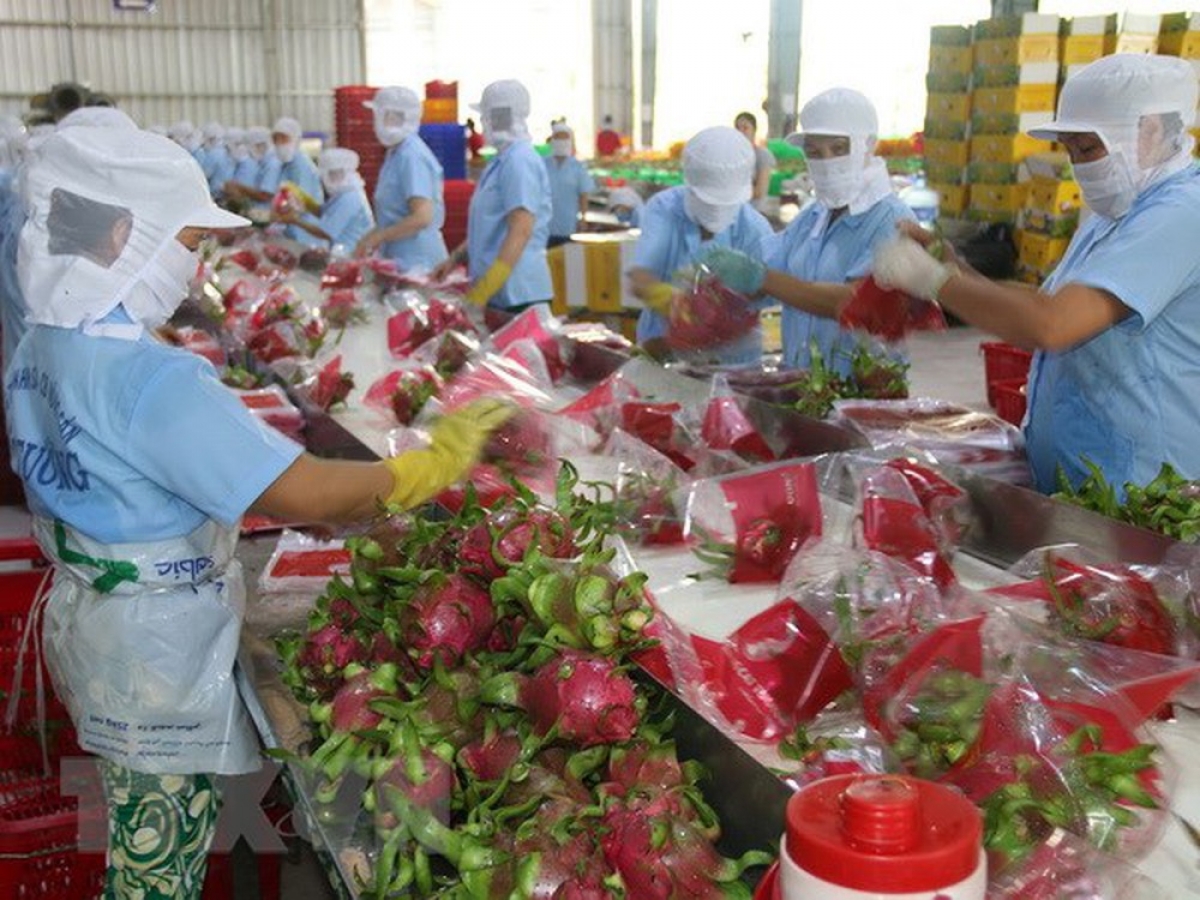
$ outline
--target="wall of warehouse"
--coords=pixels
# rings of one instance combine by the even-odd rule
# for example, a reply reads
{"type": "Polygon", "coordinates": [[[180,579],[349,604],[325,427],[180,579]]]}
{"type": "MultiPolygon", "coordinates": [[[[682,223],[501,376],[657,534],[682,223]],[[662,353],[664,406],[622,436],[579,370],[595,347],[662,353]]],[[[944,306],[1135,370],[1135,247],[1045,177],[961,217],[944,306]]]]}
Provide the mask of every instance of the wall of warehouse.
{"type": "Polygon", "coordinates": [[[330,87],[364,80],[360,0],[160,0],[153,13],[116,11],[112,0],[0,0],[0,112],[19,112],[27,108],[27,98],[61,81],[76,81],[108,94],[144,126],[187,118],[198,124],[212,119],[235,125],[270,124],[278,115],[295,115],[307,130],[330,132],[334,121],[330,87]]]}

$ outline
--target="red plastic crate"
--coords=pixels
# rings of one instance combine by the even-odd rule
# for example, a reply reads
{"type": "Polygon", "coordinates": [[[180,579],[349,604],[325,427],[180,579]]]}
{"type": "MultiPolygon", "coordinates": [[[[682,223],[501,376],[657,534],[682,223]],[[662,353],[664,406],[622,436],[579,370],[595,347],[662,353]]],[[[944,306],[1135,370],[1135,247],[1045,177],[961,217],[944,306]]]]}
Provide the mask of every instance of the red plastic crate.
{"type": "Polygon", "coordinates": [[[1006,421],[1019,426],[1023,419],[1027,408],[1026,383],[1026,378],[998,380],[992,386],[995,398],[994,407],[998,415],[1006,421]]]}
{"type": "Polygon", "coordinates": [[[0,896],[28,898],[32,900],[76,900],[98,896],[102,889],[105,856],[101,853],[79,853],[79,818],[76,799],[59,795],[57,777],[27,779],[0,790],[0,896]]]}
{"type": "Polygon", "coordinates": [[[1003,342],[982,342],[979,347],[984,356],[985,377],[987,386],[987,398],[990,406],[997,408],[994,386],[997,382],[1026,378],[1029,370],[1032,357],[1031,352],[1003,342]]]}

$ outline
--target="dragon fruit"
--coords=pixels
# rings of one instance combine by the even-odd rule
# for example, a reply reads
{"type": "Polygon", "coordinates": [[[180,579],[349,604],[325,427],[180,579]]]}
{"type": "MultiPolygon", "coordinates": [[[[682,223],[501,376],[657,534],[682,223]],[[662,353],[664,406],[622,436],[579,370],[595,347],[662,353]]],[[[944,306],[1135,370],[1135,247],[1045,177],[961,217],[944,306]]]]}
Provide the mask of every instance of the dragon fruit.
{"type": "Polygon", "coordinates": [[[392,829],[400,822],[396,808],[401,802],[430,812],[443,825],[449,825],[451,801],[455,786],[454,767],[430,747],[422,746],[416,733],[408,723],[400,723],[394,730],[388,753],[373,765],[372,776],[377,827],[392,829]]]}
{"type": "MultiPolygon", "coordinates": [[[[641,717],[640,704],[632,681],[612,660],[569,649],[561,652],[542,666],[530,677],[519,682],[517,699],[530,716],[537,732],[544,734],[554,729],[560,738],[585,748],[628,740],[634,734],[641,717]]],[[[487,684],[483,691],[487,700],[487,684]]]]}
{"type": "Polygon", "coordinates": [[[500,780],[518,760],[522,746],[521,739],[514,730],[504,730],[485,735],[469,744],[459,751],[457,761],[464,771],[477,780],[487,782],[495,782],[500,780]]]}
{"type": "Polygon", "coordinates": [[[497,620],[489,593],[465,575],[457,573],[435,579],[419,587],[400,614],[402,641],[421,669],[429,670],[437,659],[446,665],[455,665],[467,654],[483,647],[497,620]]]}
{"type": "Polygon", "coordinates": [[[340,778],[360,751],[363,740],[357,734],[377,728],[382,721],[382,716],[371,708],[372,701],[395,698],[399,691],[397,666],[389,664],[383,664],[370,671],[356,665],[346,668],[347,678],[329,703],[313,703],[310,708],[310,715],[313,721],[327,731],[327,739],[311,754],[310,763],[332,780],[340,778]]]}
{"type": "Polygon", "coordinates": [[[493,583],[493,595],[497,602],[515,602],[544,630],[543,640],[553,644],[610,653],[623,646],[627,647],[636,641],[651,618],[652,610],[645,599],[644,576],[638,573],[621,579],[605,566],[593,562],[586,555],[584,561],[569,570],[547,567],[529,580],[528,573],[517,572],[517,577],[503,578],[493,583]]]}
{"type": "Polygon", "coordinates": [[[319,369],[309,390],[309,396],[312,402],[323,411],[328,411],[335,406],[343,404],[355,385],[353,374],[341,371],[342,358],[339,354],[319,369]]]}
{"type": "Polygon", "coordinates": [[[492,434],[483,450],[481,459],[517,476],[535,475],[542,471],[553,456],[553,444],[551,435],[542,416],[528,410],[517,413],[492,434]]]}
{"type": "Polygon", "coordinates": [[[331,291],[320,308],[321,315],[328,324],[337,328],[344,328],[352,322],[361,322],[367,320],[366,312],[359,302],[355,291],[350,288],[339,288],[331,291]]]}
{"type": "Polygon", "coordinates": [[[321,287],[328,290],[351,289],[363,283],[362,262],[357,260],[338,260],[329,263],[325,268],[320,280],[321,287]]]}
{"type": "Polygon", "coordinates": [[[471,354],[479,349],[478,341],[468,335],[455,331],[448,331],[441,338],[438,343],[434,366],[443,377],[448,377],[460,371],[466,364],[471,354]]]}
{"type": "Polygon", "coordinates": [[[313,696],[320,700],[330,700],[343,680],[342,670],[353,663],[364,663],[369,657],[368,650],[356,636],[343,630],[340,625],[330,622],[307,634],[289,665],[288,683],[312,692],[313,696]]]}
{"type": "Polygon", "coordinates": [[[745,297],[732,291],[714,278],[706,278],[699,281],[691,290],[676,296],[671,308],[668,322],[667,341],[672,348],[679,350],[700,350],[729,343],[751,332],[758,326],[759,318],[757,312],[745,297]]]}
{"type": "Polygon", "coordinates": [[[429,400],[437,394],[441,381],[435,371],[420,369],[403,373],[397,382],[390,398],[391,409],[400,425],[409,425],[429,400]]]}
{"type": "Polygon", "coordinates": [[[521,564],[532,549],[550,558],[569,558],[576,553],[573,531],[568,521],[560,512],[544,507],[537,506],[527,509],[508,507],[491,514],[468,530],[463,539],[460,549],[460,567],[462,571],[490,580],[501,576],[511,567],[521,564]]]}

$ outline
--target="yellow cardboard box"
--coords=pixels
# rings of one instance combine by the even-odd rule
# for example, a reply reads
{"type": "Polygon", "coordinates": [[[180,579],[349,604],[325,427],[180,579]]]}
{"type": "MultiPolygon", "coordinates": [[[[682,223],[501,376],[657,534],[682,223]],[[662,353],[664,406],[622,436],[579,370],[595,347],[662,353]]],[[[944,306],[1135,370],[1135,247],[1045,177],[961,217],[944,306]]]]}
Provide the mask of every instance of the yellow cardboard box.
{"type": "Polygon", "coordinates": [[[974,112],[971,121],[971,134],[976,135],[1004,135],[1009,136],[1026,132],[1030,129],[1047,123],[1053,120],[1054,112],[1050,110],[1034,112],[1019,113],[1001,112],[974,112]]]}
{"type": "Polygon", "coordinates": [[[1085,35],[1070,35],[1060,40],[1060,62],[1064,65],[1073,65],[1090,63],[1105,55],[1105,34],[1087,34],[1085,35]]]}
{"type": "Polygon", "coordinates": [[[1016,235],[1019,262],[1029,268],[1039,273],[1046,274],[1061,261],[1069,244],[1069,238],[1061,237],[1054,237],[1018,228],[1016,235]]]}
{"type": "Polygon", "coordinates": [[[1072,210],[1077,210],[1082,202],[1079,185],[1073,180],[1067,181],[1036,177],[1030,179],[1026,207],[1054,216],[1062,215],[1072,210]]]}
{"type": "Polygon", "coordinates": [[[936,92],[930,92],[927,96],[927,108],[926,117],[932,119],[965,122],[969,121],[971,109],[971,94],[967,92],[948,93],[936,92]]]}
{"type": "Polygon", "coordinates": [[[972,29],[968,26],[945,25],[932,27],[930,33],[931,45],[964,46],[969,46],[972,38],[972,29]]]}
{"type": "Polygon", "coordinates": [[[1023,205],[1025,193],[1025,184],[988,184],[970,184],[970,192],[971,210],[977,210],[1008,213],[1014,217],[1017,212],[1023,205]]]}
{"type": "Polygon", "coordinates": [[[971,73],[974,61],[973,49],[970,45],[962,46],[931,44],[930,48],[928,68],[930,72],[948,72],[971,73]]]}
{"type": "Polygon", "coordinates": [[[1079,210],[1075,209],[1062,215],[1052,215],[1030,207],[1027,198],[1026,205],[1022,210],[1020,216],[1025,231],[1035,232],[1052,237],[1070,238],[1078,226],[1079,216],[1079,210]]]}
{"type": "Polygon", "coordinates": [[[1155,54],[1158,49],[1158,34],[1151,34],[1121,33],[1107,36],[1105,44],[1106,56],[1118,53],[1145,54],[1155,54]]]}
{"type": "Polygon", "coordinates": [[[977,66],[974,71],[973,84],[975,88],[1019,86],[1033,84],[1057,84],[1059,67],[1056,61],[993,66],[977,66]]]}
{"type": "Polygon", "coordinates": [[[584,254],[587,300],[587,307],[591,312],[606,313],[619,312],[622,308],[621,285],[621,243],[616,241],[607,242],[589,242],[584,245],[584,254]]]}
{"type": "Polygon", "coordinates": [[[975,46],[974,66],[1001,66],[1020,65],[1038,62],[1058,62],[1059,48],[1058,36],[1056,32],[1043,34],[1030,34],[1014,37],[979,40],[975,46]]]}
{"type": "Polygon", "coordinates": [[[953,216],[962,214],[968,209],[969,197],[969,187],[961,184],[940,184],[931,182],[929,186],[939,194],[939,213],[953,216]]]}
{"type": "Polygon", "coordinates": [[[975,113],[1016,113],[1054,110],[1057,91],[1057,85],[1052,83],[1046,84],[1031,84],[1014,87],[977,88],[972,94],[971,107],[975,113]]]}
{"type": "Polygon", "coordinates": [[[962,140],[967,137],[969,126],[968,122],[960,120],[949,120],[927,117],[924,123],[923,132],[927,139],[962,140]]]}
{"type": "Polygon", "coordinates": [[[547,250],[546,257],[551,276],[553,293],[552,297],[551,310],[555,315],[564,316],[569,312],[568,305],[565,271],[565,262],[563,244],[547,250]]]}
{"type": "Polygon", "coordinates": [[[924,144],[924,156],[928,162],[945,165],[954,165],[964,167],[968,164],[970,149],[970,142],[966,140],[927,140],[924,144]]]}
{"type": "Polygon", "coordinates": [[[1060,27],[1060,16],[1053,14],[1026,13],[1018,15],[1004,16],[980,20],[974,25],[974,36],[976,40],[1013,37],[1038,34],[1058,34],[1060,27]]]}
{"type": "Polygon", "coordinates": [[[1060,26],[1060,35],[1064,36],[1095,35],[1103,35],[1117,30],[1117,15],[1114,13],[1105,15],[1079,16],[1063,19],[1060,26]]]}
{"type": "Polygon", "coordinates": [[[1039,140],[1023,134],[1014,135],[980,135],[971,139],[969,158],[971,162],[1002,164],[1012,164],[1020,162],[1033,153],[1047,152],[1050,148],[1050,142],[1039,140]]]}

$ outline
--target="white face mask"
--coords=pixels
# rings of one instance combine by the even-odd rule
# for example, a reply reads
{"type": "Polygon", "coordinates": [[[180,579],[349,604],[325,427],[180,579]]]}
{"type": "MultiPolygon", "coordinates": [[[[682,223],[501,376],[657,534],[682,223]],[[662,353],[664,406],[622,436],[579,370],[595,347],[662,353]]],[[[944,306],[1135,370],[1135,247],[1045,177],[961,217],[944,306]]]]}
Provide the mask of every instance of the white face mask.
{"type": "Polygon", "coordinates": [[[1105,157],[1091,162],[1074,164],[1072,168],[1085,203],[1096,214],[1113,219],[1120,218],[1129,210],[1138,192],[1123,153],[1120,149],[1113,149],[1105,157]]]}
{"type": "Polygon", "coordinates": [[[852,153],[847,155],[825,159],[810,159],[807,164],[817,200],[830,209],[839,209],[848,206],[862,188],[864,169],[861,158],[852,153]]]}
{"type": "Polygon", "coordinates": [[[553,155],[557,157],[568,157],[571,153],[572,142],[570,138],[564,139],[554,139],[550,141],[551,150],[553,155]]]}
{"type": "Polygon", "coordinates": [[[242,145],[236,145],[230,149],[230,157],[236,162],[240,162],[245,160],[248,158],[249,154],[248,148],[242,145]]]}
{"type": "Polygon", "coordinates": [[[337,195],[345,192],[354,187],[354,180],[344,171],[339,170],[322,174],[322,183],[325,190],[328,195],[337,195]]]}
{"type": "Polygon", "coordinates": [[[266,157],[268,150],[267,144],[254,144],[250,150],[250,155],[256,160],[262,161],[266,157]]]}
{"type": "Polygon", "coordinates": [[[197,270],[197,255],[177,240],[173,239],[166,242],[158,252],[146,265],[139,278],[121,304],[133,320],[149,329],[157,328],[169,320],[187,296],[191,279],[197,270]]]}
{"type": "Polygon", "coordinates": [[[740,205],[718,205],[705,203],[697,198],[691,191],[687,190],[684,195],[685,212],[691,220],[713,235],[721,233],[733,223],[737,216],[740,205]]]}
{"type": "Polygon", "coordinates": [[[375,125],[375,134],[380,143],[387,147],[395,146],[402,142],[406,136],[406,130],[402,127],[386,127],[378,124],[375,125]]]}
{"type": "Polygon", "coordinates": [[[280,161],[285,164],[290,163],[295,158],[296,152],[296,145],[291,142],[281,143],[276,145],[276,154],[280,161]]]}

